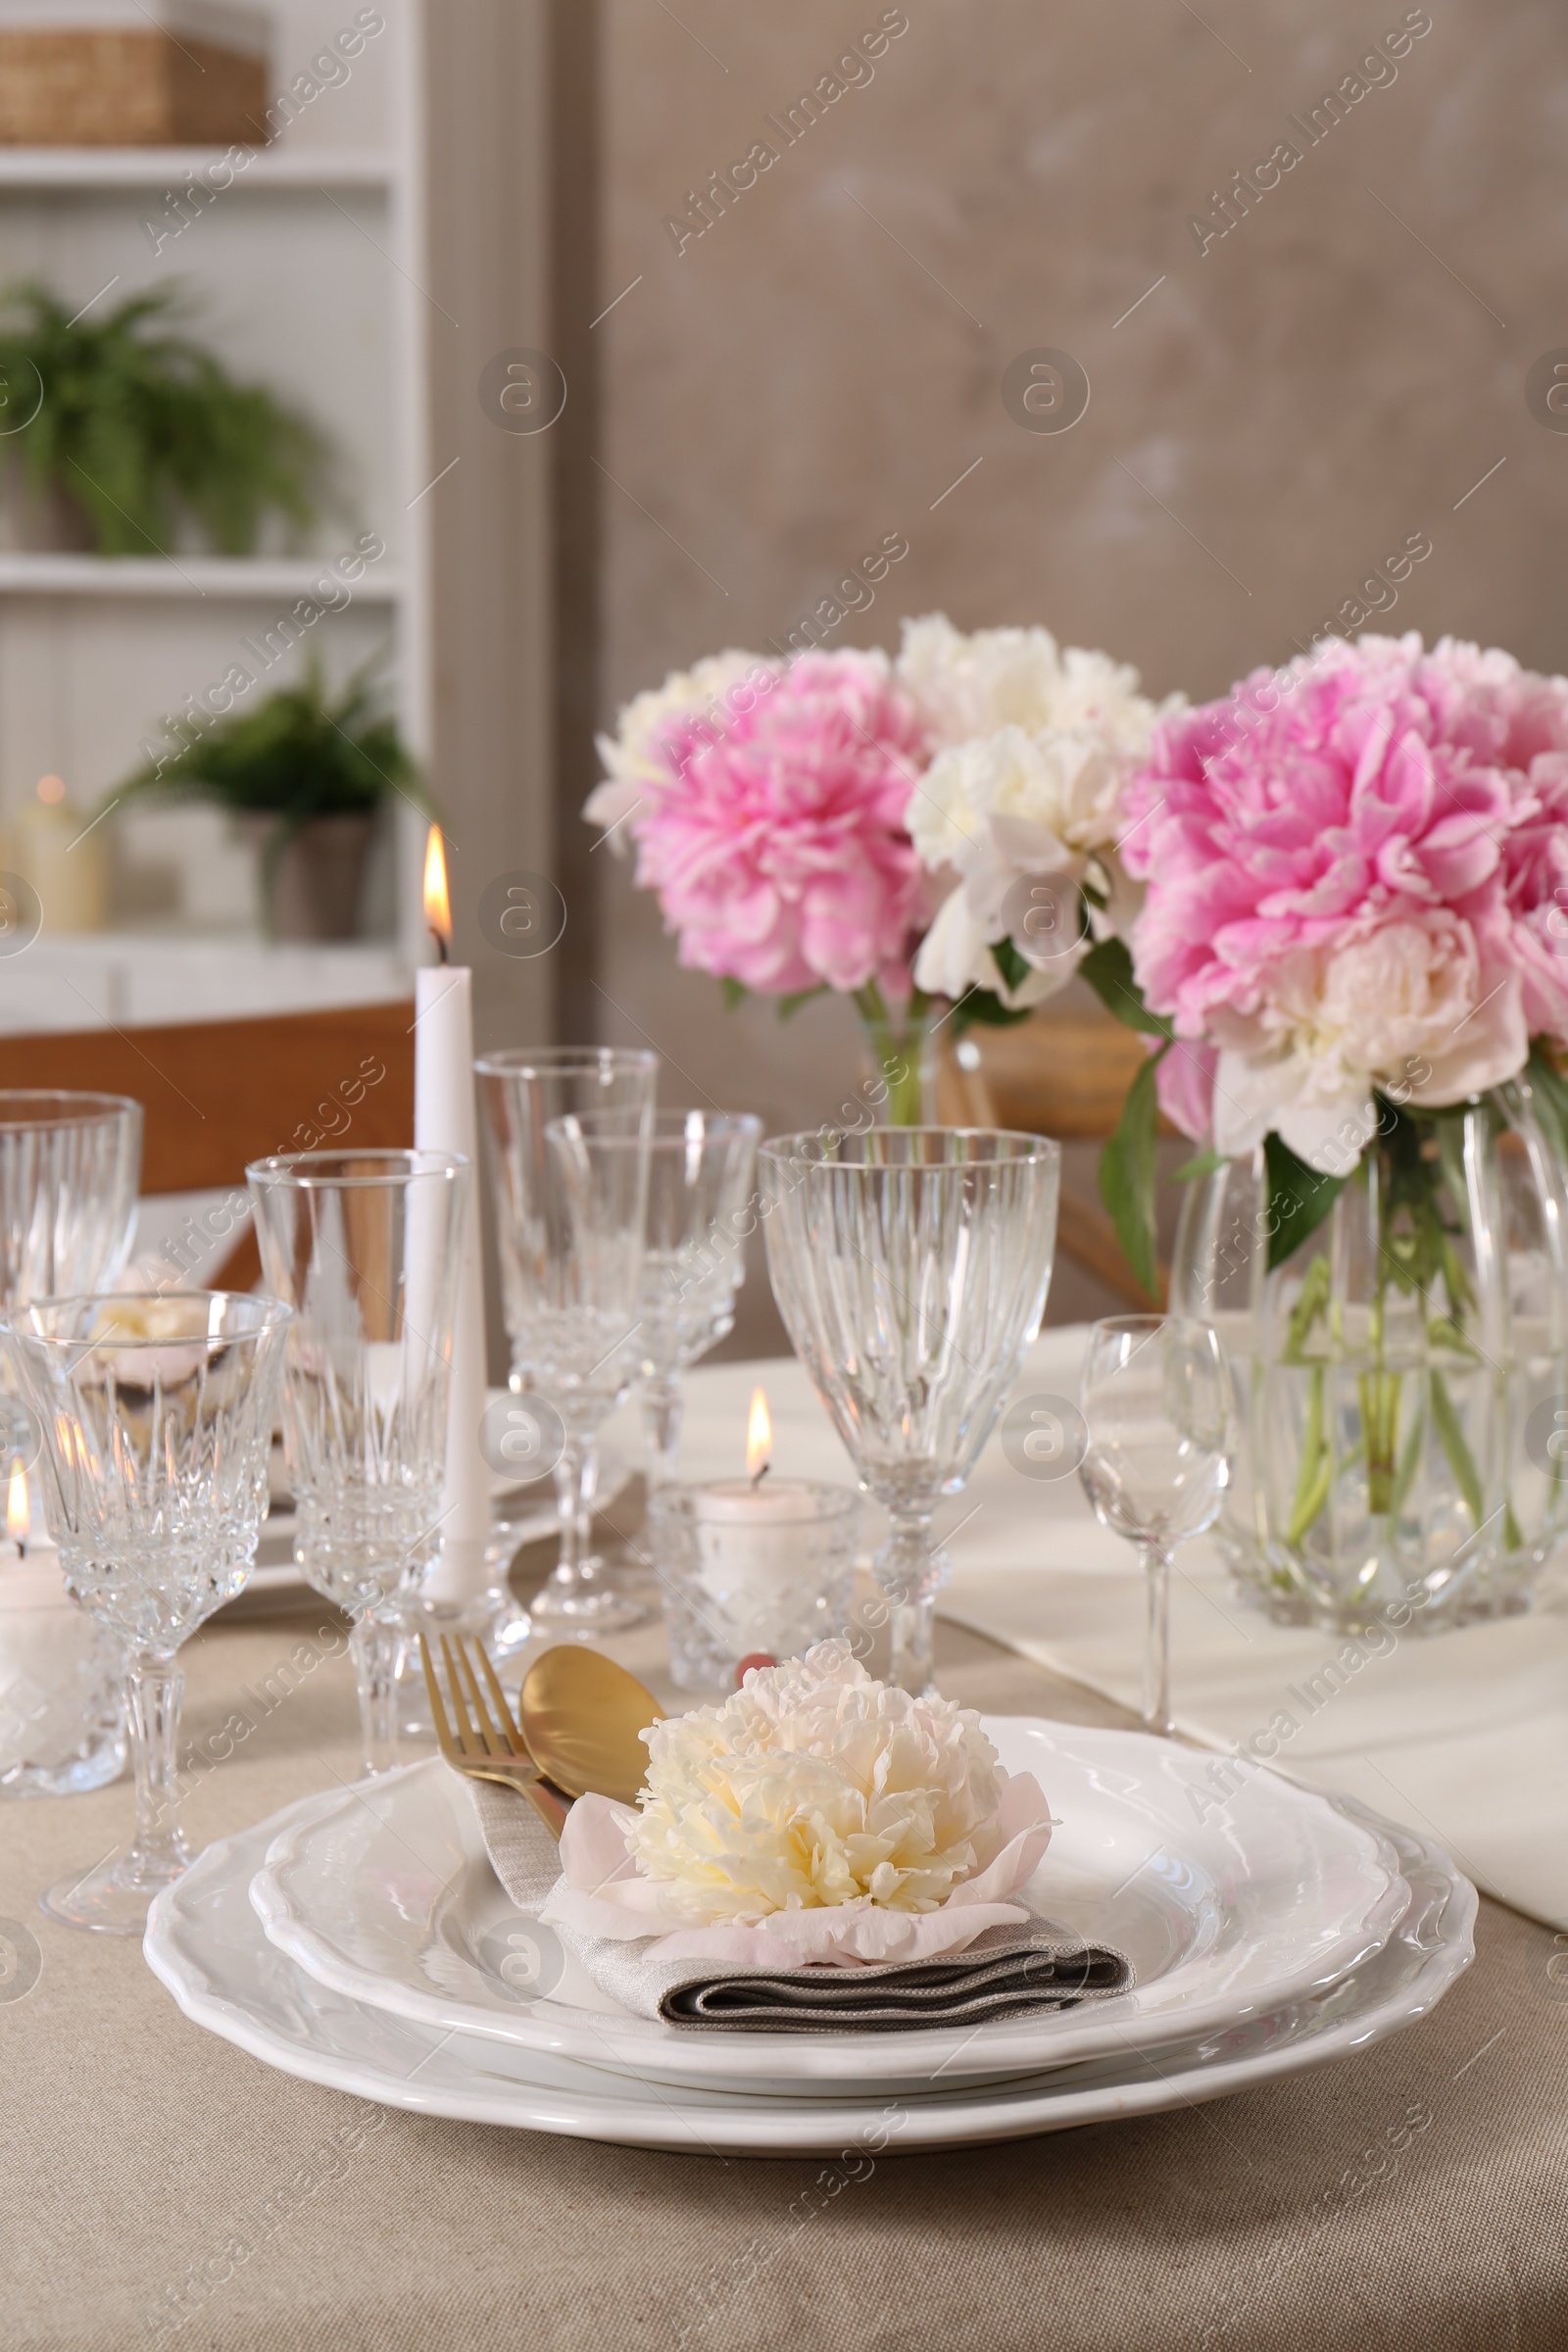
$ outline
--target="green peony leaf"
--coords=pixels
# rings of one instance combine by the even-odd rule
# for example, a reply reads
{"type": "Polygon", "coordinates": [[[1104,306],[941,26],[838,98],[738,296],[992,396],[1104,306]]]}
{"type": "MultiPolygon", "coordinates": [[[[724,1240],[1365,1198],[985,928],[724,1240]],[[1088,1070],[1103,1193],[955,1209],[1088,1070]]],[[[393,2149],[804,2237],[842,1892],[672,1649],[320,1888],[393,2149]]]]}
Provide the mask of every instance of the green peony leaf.
{"type": "Polygon", "coordinates": [[[1131,955],[1122,940],[1113,937],[1097,943],[1076,967],[1080,976],[1089,982],[1118,1020],[1138,1031],[1171,1041],[1174,1034],[1170,1021],[1149,1010],[1134,977],[1131,955]]]}
{"type": "Polygon", "coordinates": [[[1008,1007],[995,992],[977,987],[969,990],[955,1004],[952,1017],[954,1040],[958,1039],[970,1024],[999,1027],[1018,1024],[1032,1017],[1033,1007],[1008,1007]]]}
{"type": "Polygon", "coordinates": [[[1265,1137],[1264,1154],[1267,1189],[1268,1270],[1276,1270],[1327,1216],[1346,1179],[1319,1174],[1303,1162],[1273,1131],[1265,1137]]]}
{"type": "Polygon", "coordinates": [[[991,956],[1005,986],[1014,991],[1029,977],[1032,968],[1020,953],[1011,939],[1005,936],[990,947],[991,956]]]}

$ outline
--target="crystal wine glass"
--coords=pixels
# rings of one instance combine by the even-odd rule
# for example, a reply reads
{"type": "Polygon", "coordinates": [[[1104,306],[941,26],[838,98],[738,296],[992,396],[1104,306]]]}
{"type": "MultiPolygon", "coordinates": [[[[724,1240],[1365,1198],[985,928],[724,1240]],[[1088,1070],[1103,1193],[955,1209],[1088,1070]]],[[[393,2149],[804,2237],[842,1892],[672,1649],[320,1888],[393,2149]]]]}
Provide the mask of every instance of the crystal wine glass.
{"type": "Polygon", "coordinates": [[[113,1933],[141,1933],[150,1900],[191,1858],[176,1816],[175,1755],[183,1680],[175,1654],[188,1634],[246,1584],[269,1496],[268,1458],[291,1312],[275,1299],[225,1293],[172,1292],[41,1300],[13,1310],[2,1329],[24,1400],[39,1424],[48,1513],[69,1591],[127,1644],[126,1699],[136,1788],[136,1834],[128,1849],[59,1883],[42,1899],[46,1912],[67,1924],[113,1933]]]}
{"type": "Polygon", "coordinates": [[[677,1480],[682,1409],[681,1375],[733,1329],[736,1295],[745,1273],[744,1240],[739,1232],[753,1181],[760,1123],[754,1115],[693,1109],[656,1113],[650,1152],[648,1206],[636,1359],[641,1381],[650,1489],[677,1480]]]}
{"type": "MultiPolygon", "coordinates": [[[[2,1090],[0,1094],[0,1309],[7,1310],[38,1298],[102,1293],[113,1285],[127,1259],[134,1232],[141,1155],[142,1108],[135,1101],[116,1096],[47,1090],[2,1090]]],[[[0,1396],[0,1446],[7,1463],[18,1453],[30,1457],[32,1445],[12,1401],[0,1396]]]]}
{"type": "Polygon", "coordinates": [[[369,1777],[397,1763],[396,1674],[401,1638],[400,1609],[434,1563],[439,1542],[447,1449],[452,1335],[463,1226],[473,1183],[471,1164],[460,1154],[393,1150],[276,1155],[247,1169],[266,1280],[294,1309],[284,1404],[284,1450],[296,1511],[295,1558],[307,1583],[349,1614],[361,1714],[364,1771],[369,1777]]]}
{"type": "Polygon", "coordinates": [[[841,1134],[830,1130],[770,1140],[762,1149],[768,1259],[774,1292],[787,1328],[865,1487],[892,1515],[892,1534],[872,1566],[894,1607],[892,1680],[914,1693],[932,1687],[933,1597],[951,1564],[932,1544],[932,1517],[940,1497],[962,1489],[1002,1411],[1044,1309],[1054,1258],[1060,1149],[1050,1140],[1000,1131],[910,1128],[841,1134]]]}
{"type": "Polygon", "coordinates": [[[1209,1527],[1219,1514],[1234,1452],[1231,1381],[1221,1343],[1211,1326],[1178,1317],[1135,1315],[1098,1321],[1092,1329],[1080,1380],[1079,1402],[1086,1427],[1086,1451],[1079,1473],[1101,1523],[1139,1546],[1148,1578],[1143,1717],[1147,1731],[1168,1737],[1171,1722],[1169,1603],[1172,1554],[1180,1544],[1209,1527]]]}
{"type": "Polygon", "coordinates": [[[562,1543],[557,1567],[530,1606],[534,1620],[611,1631],[642,1621],[644,1608],[612,1586],[588,1548],[601,1425],[628,1391],[636,1367],[628,1348],[638,1322],[641,1239],[658,1057],[653,1052],[570,1047],[487,1054],[476,1063],[497,1212],[504,1310],[511,1348],[513,1392],[541,1396],[559,1414],[564,1437],[555,1470],[562,1543]],[[576,1158],[579,1198],[575,1222],[565,1177],[572,1158],[546,1141],[553,1122],[577,1119],[579,1141],[595,1143],[589,1159],[576,1158]],[[619,1154],[620,1178],[612,1183],[608,1156],[596,1147],[613,1133],[639,1147],[619,1154]],[[633,1214],[639,1223],[633,1263],[626,1250],[633,1214]],[[594,1238],[599,1216],[612,1220],[594,1238]]]}

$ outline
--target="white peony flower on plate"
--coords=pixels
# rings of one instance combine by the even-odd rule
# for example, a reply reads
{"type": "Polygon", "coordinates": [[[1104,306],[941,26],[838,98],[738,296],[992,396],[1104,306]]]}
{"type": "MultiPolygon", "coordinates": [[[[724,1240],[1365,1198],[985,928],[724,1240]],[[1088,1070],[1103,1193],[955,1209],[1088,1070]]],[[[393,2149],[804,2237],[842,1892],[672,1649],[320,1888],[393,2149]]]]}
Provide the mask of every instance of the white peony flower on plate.
{"type": "MultiPolygon", "coordinates": [[[[775,674],[779,665],[756,655],[733,649],[699,661],[689,672],[671,672],[661,687],[640,692],[621,710],[615,735],[600,734],[595,743],[607,775],[584,804],[583,818],[612,830],[668,778],[661,749],[662,737],[670,723],[706,707],[721,721],[730,694],[753,673],[775,674]]],[[[616,831],[611,843],[617,856],[624,851],[624,838],[616,831]]]]}
{"type": "Polygon", "coordinates": [[[541,1914],[586,1933],[624,1939],[659,1936],[662,1955],[848,1963],[920,1958],[961,1948],[990,1926],[1026,1922],[1028,1908],[1007,1899],[1034,1871],[1051,1838],[1049,1806],[1032,1775],[1007,1775],[974,1713],[937,1696],[917,1697],[870,1679],[843,1641],[828,1642],[782,1667],[752,1671],[732,1697],[651,1727],[649,1778],[635,1812],[590,1796],[573,1807],[561,1847],[564,1877],[541,1914]]]}

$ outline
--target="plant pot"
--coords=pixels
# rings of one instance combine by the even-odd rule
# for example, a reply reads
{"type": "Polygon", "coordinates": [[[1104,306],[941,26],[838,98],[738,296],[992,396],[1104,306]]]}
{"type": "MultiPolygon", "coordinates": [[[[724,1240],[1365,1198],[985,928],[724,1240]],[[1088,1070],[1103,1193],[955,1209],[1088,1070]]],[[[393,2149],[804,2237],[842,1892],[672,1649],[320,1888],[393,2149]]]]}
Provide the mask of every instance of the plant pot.
{"type": "Polygon", "coordinates": [[[243,833],[255,844],[262,861],[265,922],[269,934],[275,939],[317,943],[349,940],[359,936],[359,914],[368,856],[377,819],[372,812],[351,812],[312,818],[292,834],[272,858],[269,876],[268,856],[278,820],[254,814],[241,819],[243,833]]]}
{"type": "Polygon", "coordinates": [[[85,507],[62,485],[51,484],[40,490],[25,478],[18,462],[0,465],[0,547],[7,552],[61,554],[96,553],[96,542],[91,518],[85,507]]]}
{"type": "Polygon", "coordinates": [[[1216,1536],[1242,1592],[1282,1622],[1359,1632],[1428,1632],[1529,1608],[1537,1580],[1568,1541],[1568,1184],[1524,1079],[1469,1103],[1434,1113],[1381,1107],[1382,1125],[1317,1228],[1272,1269],[1268,1240],[1281,1216],[1261,1151],[1189,1186],[1173,1261],[1170,1310],[1212,1322],[1230,1351],[1237,1391],[1238,1461],[1216,1536]]]}

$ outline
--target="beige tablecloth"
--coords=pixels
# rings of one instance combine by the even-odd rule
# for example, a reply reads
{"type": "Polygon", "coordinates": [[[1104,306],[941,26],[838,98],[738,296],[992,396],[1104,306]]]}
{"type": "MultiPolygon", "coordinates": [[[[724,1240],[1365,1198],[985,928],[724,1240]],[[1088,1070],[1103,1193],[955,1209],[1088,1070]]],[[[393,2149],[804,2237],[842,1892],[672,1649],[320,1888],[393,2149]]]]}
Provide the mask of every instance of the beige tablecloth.
{"type": "MultiPolygon", "coordinates": [[[[1368,2053],[1202,2108],[967,2153],[883,2157],[860,2179],[814,2159],[726,2161],[643,2152],[411,2116],[291,2080],[184,2021],[134,1944],[59,1930],[35,1911],[40,1887],[125,1835],[131,1798],[124,1785],[86,1798],[0,1806],[0,1910],[36,1935],[43,1972],[25,1998],[0,2001],[0,2343],[13,2352],[1193,2352],[1208,2344],[1239,2352],[1559,2352],[1568,2341],[1568,1981],[1551,1932],[1484,1903],[1478,1963],[1430,2021],[1368,2053]]],[[[254,1696],[318,1617],[212,1627],[188,1648],[187,1737],[198,1744],[244,1706],[257,1728],[189,1796],[188,1829],[197,1841],[235,1831],[357,1767],[348,1663],[326,1661],[268,1714],[254,1696]]],[[[1115,1721],[1113,1709],[967,1632],[943,1627],[938,1667],[950,1692],[993,1710],[1115,1721]]]]}

